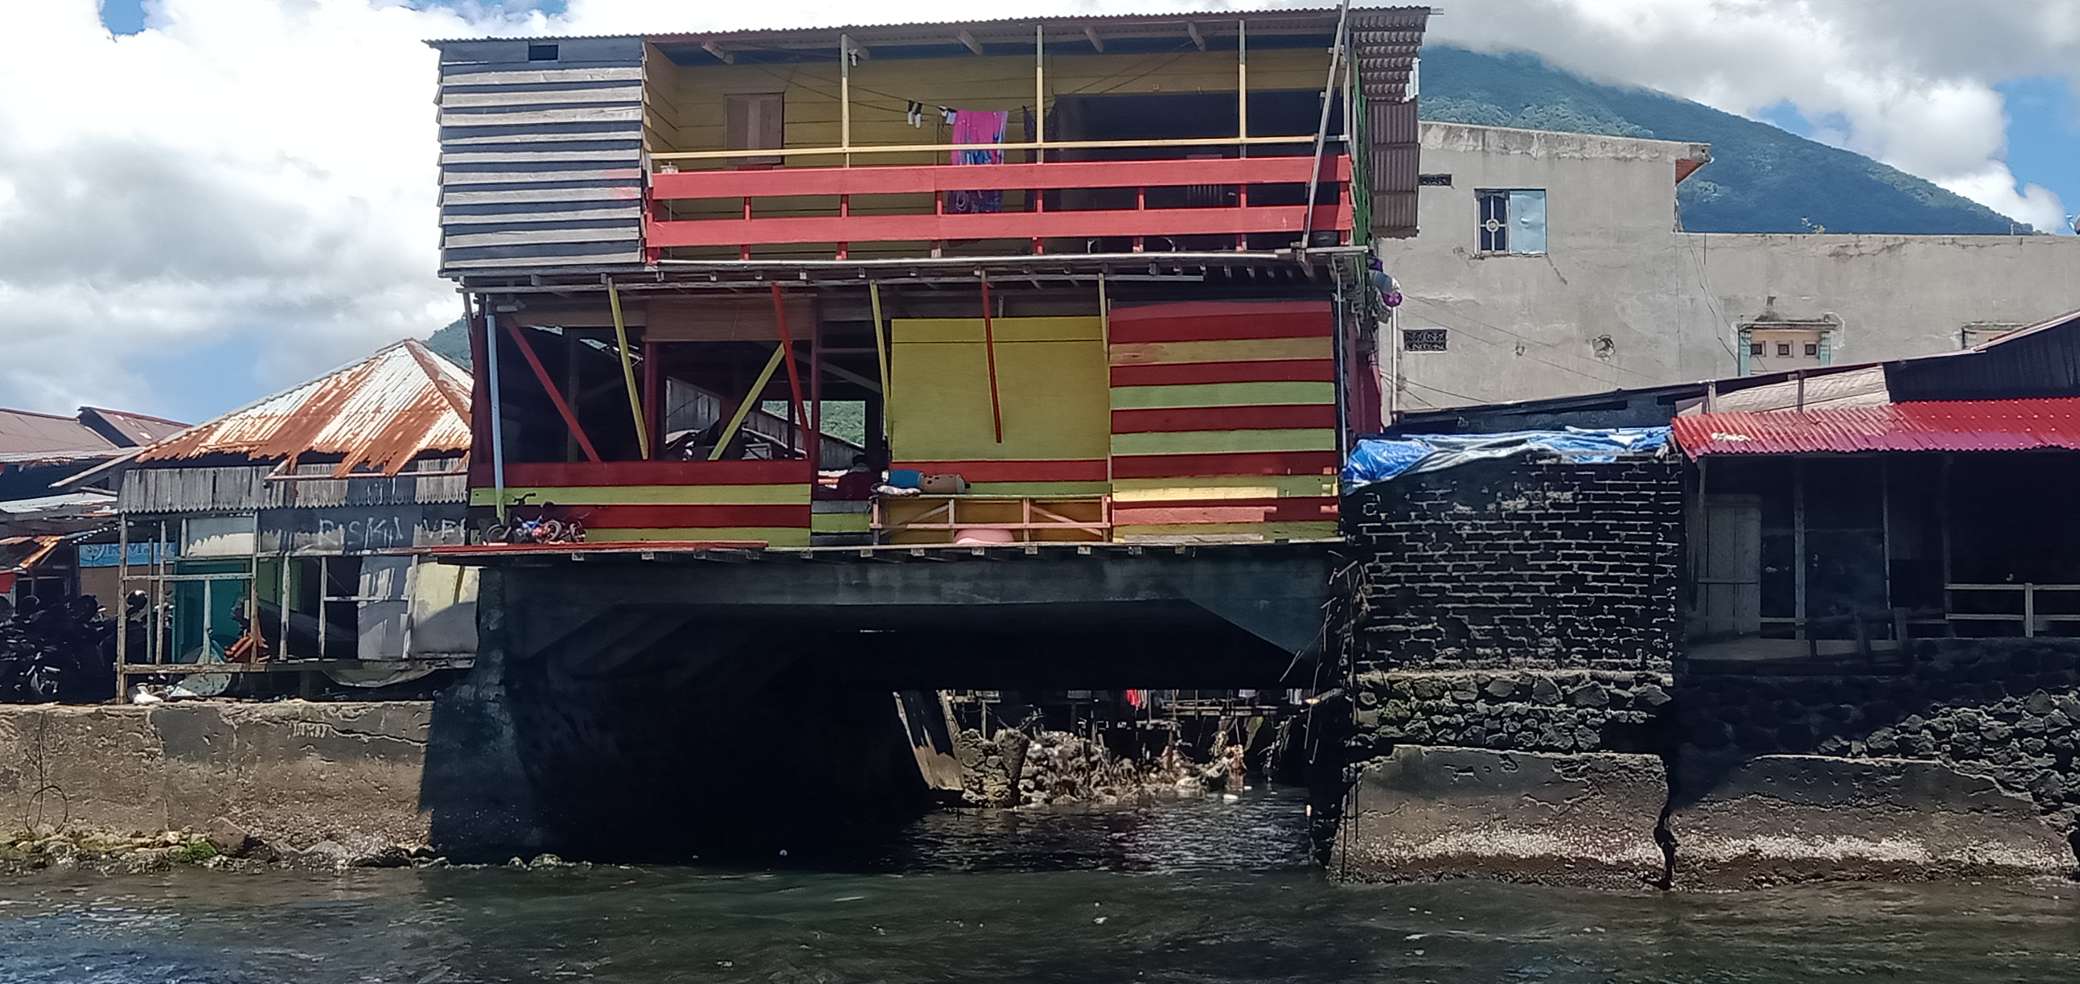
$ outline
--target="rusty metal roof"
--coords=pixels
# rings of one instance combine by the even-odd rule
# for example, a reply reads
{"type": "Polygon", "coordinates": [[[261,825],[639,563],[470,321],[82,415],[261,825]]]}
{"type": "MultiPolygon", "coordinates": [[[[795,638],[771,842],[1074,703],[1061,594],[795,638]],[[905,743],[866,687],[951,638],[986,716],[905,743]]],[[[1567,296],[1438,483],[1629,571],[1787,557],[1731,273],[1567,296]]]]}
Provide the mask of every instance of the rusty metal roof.
{"type": "Polygon", "coordinates": [[[144,446],[173,435],[189,426],[185,423],[151,415],[84,405],[80,410],[81,419],[95,418],[101,421],[106,427],[122,437],[127,446],[144,446]]]}
{"type": "Polygon", "coordinates": [[[1677,417],[1672,423],[1677,444],[1691,457],[1736,454],[1780,455],[1787,454],[1930,451],[2008,451],[2042,449],[2080,449],[2080,396],[2002,400],[1927,401],[1865,406],[1766,412],[1726,412],[1677,417]]]}
{"type": "Polygon", "coordinates": [[[332,474],[342,477],[353,471],[375,471],[394,476],[418,455],[466,453],[471,443],[469,412],[471,378],[464,370],[432,353],[417,341],[401,341],[361,361],[208,422],[191,427],[141,450],[133,459],[140,464],[191,461],[216,456],[239,456],[261,462],[317,455],[340,458],[332,474]]]}

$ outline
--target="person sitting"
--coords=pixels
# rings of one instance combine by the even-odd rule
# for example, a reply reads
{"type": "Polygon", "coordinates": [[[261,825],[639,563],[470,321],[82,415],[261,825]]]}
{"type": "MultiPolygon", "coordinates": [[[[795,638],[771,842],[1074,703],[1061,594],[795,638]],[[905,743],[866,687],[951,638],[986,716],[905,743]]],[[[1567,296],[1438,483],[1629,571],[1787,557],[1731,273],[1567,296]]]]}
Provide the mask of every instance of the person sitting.
{"type": "Polygon", "coordinates": [[[855,454],[852,459],[850,467],[838,480],[831,498],[842,501],[866,501],[872,498],[874,489],[881,481],[879,470],[873,467],[865,454],[855,454]]]}

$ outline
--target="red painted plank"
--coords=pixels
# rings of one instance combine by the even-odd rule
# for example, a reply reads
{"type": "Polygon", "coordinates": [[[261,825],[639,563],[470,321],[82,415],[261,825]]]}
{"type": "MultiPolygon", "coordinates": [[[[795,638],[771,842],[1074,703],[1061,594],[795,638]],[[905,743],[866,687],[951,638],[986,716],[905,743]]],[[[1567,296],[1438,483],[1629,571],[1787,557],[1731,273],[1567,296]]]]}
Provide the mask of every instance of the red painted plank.
{"type": "Polygon", "coordinates": [[[1232,453],[1115,456],[1112,460],[1113,475],[1118,478],[1160,478],[1238,475],[1312,475],[1335,474],[1339,466],[1335,452],[1242,452],[1232,453]]]}
{"type": "Polygon", "coordinates": [[[508,487],[615,487],[638,486],[777,485],[807,485],[804,461],[656,461],[622,461],[599,463],[507,463],[506,476],[508,487]]]}
{"type": "Polygon", "coordinates": [[[1115,434],[1334,427],[1337,423],[1335,407],[1327,404],[1301,405],[1242,406],[1172,409],[1136,409],[1111,411],[1111,432],[1115,434]]]}
{"type": "Polygon", "coordinates": [[[1271,360],[1225,363],[1162,364],[1115,365],[1110,367],[1110,383],[1112,387],[1207,384],[1241,382],[1334,382],[1335,376],[1333,360],[1271,360]]]}
{"type": "Polygon", "coordinates": [[[1216,500],[1115,504],[1113,508],[1113,525],[1129,526],[1213,523],[1299,522],[1333,520],[1338,517],[1337,500],[1332,497],[1310,497],[1237,500],[1216,500]]]}
{"type": "Polygon", "coordinates": [[[565,516],[575,517],[589,529],[735,528],[807,528],[811,522],[811,511],[808,505],[645,505],[563,506],[556,511],[565,516]]]}
{"type": "MultiPolygon", "coordinates": [[[[935,193],[966,190],[1061,189],[1286,183],[1305,184],[1313,161],[1307,157],[1256,157],[1219,159],[1016,163],[982,166],[901,165],[743,170],[687,171],[652,175],[650,197],[654,200],[935,193]]],[[[1350,181],[1350,157],[1338,154],[1323,161],[1322,183],[1338,184],[1350,181]]]]}
{"type": "Polygon", "coordinates": [[[1349,230],[1353,221],[1349,204],[1317,205],[1312,223],[1304,222],[1305,206],[1065,211],[1030,213],[867,215],[661,221],[651,224],[648,245],[654,247],[750,246],[850,242],[921,242],[961,239],[1006,239],[1199,235],[1299,232],[1304,225],[1318,231],[1349,230]]]}
{"type": "Polygon", "coordinates": [[[1334,334],[1333,313],[1326,302],[1190,302],[1115,309],[1109,320],[1110,341],[1123,343],[1305,337],[1328,337],[1334,334]]]}
{"type": "Polygon", "coordinates": [[[1105,481],[1108,477],[1107,462],[1103,459],[1085,460],[932,461],[897,462],[893,467],[899,469],[912,469],[928,474],[960,474],[970,482],[1041,482],[1064,481],[1105,481]]]}

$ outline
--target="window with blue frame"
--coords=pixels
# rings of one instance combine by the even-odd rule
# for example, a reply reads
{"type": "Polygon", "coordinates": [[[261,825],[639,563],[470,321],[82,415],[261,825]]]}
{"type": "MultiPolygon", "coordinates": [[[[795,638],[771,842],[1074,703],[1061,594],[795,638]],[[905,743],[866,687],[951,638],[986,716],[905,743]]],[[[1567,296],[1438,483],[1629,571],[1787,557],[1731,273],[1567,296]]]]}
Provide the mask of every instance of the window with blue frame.
{"type": "Polygon", "coordinates": [[[1545,191],[1541,189],[1484,189],[1475,191],[1480,215],[1477,230],[1479,252],[1534,255],[1547,253],[1547,209],[1545,191]]]}

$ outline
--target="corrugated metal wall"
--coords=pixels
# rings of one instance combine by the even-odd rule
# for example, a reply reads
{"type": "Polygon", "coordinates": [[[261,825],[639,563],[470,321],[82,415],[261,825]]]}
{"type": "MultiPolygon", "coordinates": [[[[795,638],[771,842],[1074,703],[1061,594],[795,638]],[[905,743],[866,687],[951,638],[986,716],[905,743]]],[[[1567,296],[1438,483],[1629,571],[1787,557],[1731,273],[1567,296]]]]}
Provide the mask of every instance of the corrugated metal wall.
{"type": "Polygon", "coordinates": [[[1427,7],[1353,11],[1351,23],[1352,46],[1367,117],[1364,123],[1370,145],[1371,219],[1374,236],[1405,238],[1417,233],[1417,199],[1420,158],[1417,105],[1419,52],[1429,14],[1427,7]]]}
{"type": "MultiPolygon", "coordinates": [[[[275,465],[200,467],[134,467],[123,473],[117,508],[125,514],[190,514],[282,508],[457,503],[468,501],[467,477],[459,457],[418,462],[418,473],[408,472],[393,478],[360,478],[341,480],[265,481],[275,465]]],[[[298,475],[329,474],[332,465],[316,464],[298,466],[298,475]]]]}
{"type": "Polygon", "coordinates": [[[645,43],[638,37],[532,41],[525,38],[437,43],[441,59],[438,95],[443,275],[462,276],[474,271],[641,264],[645,43]]]}

